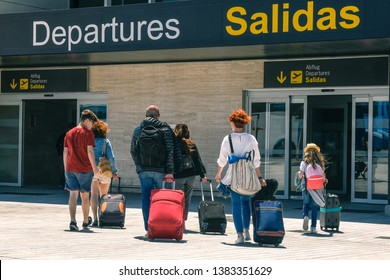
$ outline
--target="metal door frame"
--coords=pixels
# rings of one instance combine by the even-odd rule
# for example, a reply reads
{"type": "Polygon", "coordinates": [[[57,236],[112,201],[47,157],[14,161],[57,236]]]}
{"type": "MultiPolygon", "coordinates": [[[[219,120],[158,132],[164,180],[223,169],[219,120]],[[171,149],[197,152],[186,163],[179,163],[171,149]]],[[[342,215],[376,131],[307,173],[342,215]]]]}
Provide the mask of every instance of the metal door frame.
{"type": "MultiPolygon", "coordinates": [[[[352,128],[353,134],[355,127],[355,117],[354,113],[355,108],[354,101],[357,98],[369,96],[370,98],[379,99],[388,99],[389,87],[336,87],[338,88],[326,89],[295,88],[265,89],[247,89],[243,90],[243,106],[250,115],[251,113],[251,104],[255,102],[272,103],[280,101],[286,102],[286,137],[289,139],[286,142],[286,147],[285,172],[284,195],[279,198],[290,198],[289,187],[289,179],[292,174],[289,174],[288,164],[290,159],[289,151],[290,133],[290,124],[289,120],[290,108],[290,103],[299,103],[299,101],[303,101],[304,105],[304,125],[303,123],[304,134],[303,145],[306,145],[307,133],[307,121],[308,111],[307,96],[325,96],[329,95],[333,96],[342,95],[350,95],[352,98],[352,115],[351,119],[352,123],[352,128]]],[[[351,197],[352,202],[388,203],[387,201],[377,200],[352,200],[352,192],[351,197]]],[[[351,150],[354,151],[355,147],[355,140],[352,135],[351,150]]],[[[351,168],[354,167],[354,153],[352,152],[351,159],[351,168]]],[[[351,192],[355,191],[352,182],[354,182],[354,178],[351,178],[351,192]]],[[[351,171],[351,177],[354,177],[354,173],[351,171]]]]}

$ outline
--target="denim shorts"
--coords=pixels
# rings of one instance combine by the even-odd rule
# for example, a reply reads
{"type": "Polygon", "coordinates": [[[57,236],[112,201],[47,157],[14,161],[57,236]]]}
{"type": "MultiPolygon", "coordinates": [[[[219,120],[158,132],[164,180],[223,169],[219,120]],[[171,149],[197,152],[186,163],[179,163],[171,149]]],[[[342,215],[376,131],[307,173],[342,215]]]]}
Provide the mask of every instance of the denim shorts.
{"type": "Polygon", "coordinates": [[[90,192],[91,190],[91,186],[92,180],[94,173],[92,172],[82,173],[65,171],[65,190],[72,191],[90,192]]]}

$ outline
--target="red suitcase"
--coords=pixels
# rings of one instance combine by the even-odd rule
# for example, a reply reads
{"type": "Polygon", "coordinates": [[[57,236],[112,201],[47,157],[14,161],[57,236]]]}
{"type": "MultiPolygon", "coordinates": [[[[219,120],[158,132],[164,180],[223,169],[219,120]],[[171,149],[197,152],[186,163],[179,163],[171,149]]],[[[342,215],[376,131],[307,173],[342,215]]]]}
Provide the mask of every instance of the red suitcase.
{"type": "Polygon", "coordinates": [[[173,189],[166,189],[165,186],[166,182],[163,182],[163,189],[153,189],[151,195],[151,203],[148,224],[148,236],[151,241],[157,238],[175,239],[178,241],[182,240],[184,229],[184,212],[185,200],[183,191],[174,189],[174,181],[173,184],[173,189]]]}

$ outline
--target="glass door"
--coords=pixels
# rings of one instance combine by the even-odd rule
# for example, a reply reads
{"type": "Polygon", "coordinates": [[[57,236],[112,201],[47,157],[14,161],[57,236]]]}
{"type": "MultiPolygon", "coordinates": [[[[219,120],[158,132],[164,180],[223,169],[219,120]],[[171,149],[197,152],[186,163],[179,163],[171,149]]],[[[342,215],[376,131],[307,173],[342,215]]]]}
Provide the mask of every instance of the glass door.
{"type": "Polygon", "coordinates": [[[357,202],[363,202],[386,203],[388,192],[388,112],[389,104],[388,97],[367,97],[354,98],[353,109],[353,137],[352,146],[354,150],[352,154],[352,166],[354,171],[352,178],[352,201],[357,202]]]}
{"type": "Polygon", "coordinates": [[[302,193],[296,191],[295,182],[295,174],[299,171],[300,163],[303,158],[303,149],[306,145],[307,110],[307,97],[292,97],[290,105],[290,137],[291,141],[290,148],[290,185],[290,197],[295,198],[302,198],[302,193]]]}
{"type": "Polygon", "coordinates": [[[268,178],[273,178],[277,180],[279,184],[277,196],[281,198],[287,198],[288,194],[286,187],[288,184],[288,172],[289,152],[290,146],[288,137],[289,113],[288,99],[278,100],[272,99],[272,102],[266,101],[252,101],[250,104],[250,113],[252,117],[251,129],[250,133],[255,136],[258,142],[261,156],[261,169],[263,177],[268,178]]]}
{"type": "Polygon", "coordinates": [[[20,146],[21,140],[21,111],[19,103],[13,104],[7,104],[3,103],[0,107],[0,157],[5,160],[0,161],[0,185],[15,186],[20,186],[21,182],[21,150],[20,146]]]}
{"type": "Polygon", "coordinates": [[[307,143],[317,143],[328,162],[326,171],[326,176],[328,180],[327,190],[344,196],[347,192],[348,178],[348,156],[350,153],[350,136],[348,132],[350,129],[350,118],[351,96],[345,95],[340,95],[336,96],[308,96],[308,128],[307,143]]]}

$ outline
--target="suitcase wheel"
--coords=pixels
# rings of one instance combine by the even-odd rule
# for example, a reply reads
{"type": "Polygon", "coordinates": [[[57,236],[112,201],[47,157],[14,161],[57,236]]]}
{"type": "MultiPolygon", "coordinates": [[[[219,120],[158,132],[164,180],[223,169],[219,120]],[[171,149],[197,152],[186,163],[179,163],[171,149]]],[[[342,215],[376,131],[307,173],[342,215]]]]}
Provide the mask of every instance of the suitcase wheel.
{"type": "Polygon", "coordinates": [[[222,224],[221,225],[221,229],[220,233],[223,234],[225,234],[226,229],[227,225],[228,224],[224,223],[222,224]]]}
{"type": "Polygon", "coordinates": [[[276,248],[279,247],[280,243],[275,243],[274,245],[276,248]]]}

